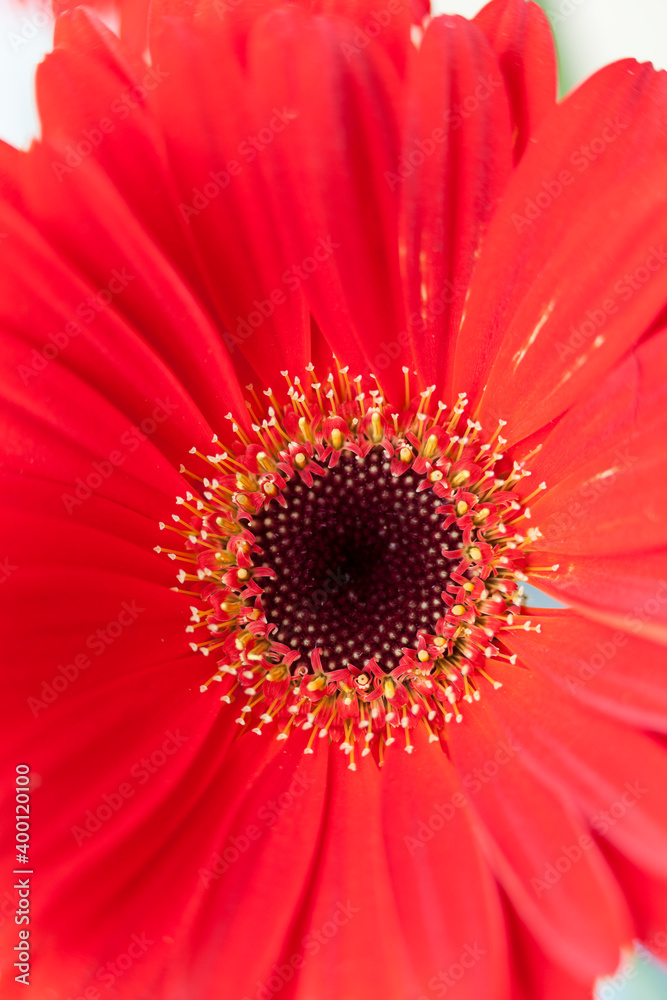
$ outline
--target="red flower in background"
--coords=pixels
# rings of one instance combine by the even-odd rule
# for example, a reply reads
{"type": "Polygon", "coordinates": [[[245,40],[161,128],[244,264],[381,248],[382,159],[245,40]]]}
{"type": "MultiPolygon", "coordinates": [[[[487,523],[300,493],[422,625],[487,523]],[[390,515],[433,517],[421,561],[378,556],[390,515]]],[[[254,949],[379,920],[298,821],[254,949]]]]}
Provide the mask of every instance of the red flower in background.
{"type": "MultiPolygon", "coordinates": [[[[147,64],[83,10],[58,19],[55,50],[37,72],[43,136],[28,153],[2,148],[0,313],[3,339],[3,631],[7,653],[5,789],[25,763],[32,775],[29,855],[10,845],[6,874],[30,857],[30,976],[37,997],[218,998],[435,997],[452,988],[473,999],[584,997],[635,937],[665,952],[667,847],[664,655],[667,626],[667,522],[664,507],[665,374],[667,81],[650,67],[627,60],[604,69],[557,106],[551,36],[538,6],[520,0],[495,0],[473,21],[446,16],[416,28],[404,4],[273,5],[153,4],[147,64]],[[571,606],[558,612],[524,608],[516,587],[527,577],[571,606]],[[239,705],[261,732],[239,736],[239,705]]],[[[10,983],[16,934],[12,875],[4,877],[3,974],[10,983]]]]}

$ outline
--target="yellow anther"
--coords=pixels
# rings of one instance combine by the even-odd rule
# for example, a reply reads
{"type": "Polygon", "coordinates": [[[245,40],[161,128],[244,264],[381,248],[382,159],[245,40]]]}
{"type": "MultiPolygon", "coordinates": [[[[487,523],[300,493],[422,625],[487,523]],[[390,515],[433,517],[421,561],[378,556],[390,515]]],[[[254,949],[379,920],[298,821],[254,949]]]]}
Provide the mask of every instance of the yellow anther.
{"type": "Polygon", "coordinates": [[[405,446],[400,449],[399,456],[400,461],[404,463],[410,462],[413,457],[413,452],[409,447],[405,446]]]}
{"type": "Polygon", "coordinates": [[[467,591],[468,592],[472,592],[474,588],[474,585],[472,581],[468,581],[463,584],[463,589],[467,591]]]}
{"type": "Polygon", "coordinates": [[[307,684],[307,690],[314,691],[322,689],[327,683],[325,675],[317,675],[314,679],[307,684]]]}
{"type": "Polygon", "coordinates": [[[469,505],[464,501],[459,501],[456,506],[457,515],[462,516],[467,513],[469,509],[469,505]]]}
{"type": "Polygon", "coordinates": [[[242,606],[241,600],[234,595],[230,595],[226,600],[221,603],[221,607],[224,612],[231,615],[236,615],[242,606]]]}
{"type": "Polygon", "coordinates": [[[423,649],[418,651],[417,658],[422,662],[429,660],[429,653],[423,649]]]}
{"type": "Polygon", "coordinates": [[[237,574],[239,580],[245,580],[249,578],[249,573],[247,569],[243,568],[239,568],[237,574]]]}
{"type": "Polygon", "coordinates": [[[462,616],[465,612],[465,608],[462,604],[457,604],[452,607],[452,613],[457,616],[462,616]]]}
{"type": "Polygon", "coordinates": [[[476,546],[472,546],[468,551],[470,556],[473,560],[478,561],[482,559],[482,553],[480,549],[476,546]]]}
{"type": "Polygon", "coordinates": [[[430,434],[424,446],[423,451],[423,457],[429,458],[434,455],[438,445],[438,439],[436,435],[430,434]]]}
{"type": "Polygon", "coordinates": [[[488,516],[491,509],[484,507],[473,516],[473,520],[475,524],[481,524],[488,516]]]}
{"type": "Polygon", "coordinates": [[[220,562],[227,565],[232,565],[236,560],[235,554],[227,550],[223,551],[219,550],[215,552],[215,557],[216,561],[220,562]]]}
{"type": "Polygon", "coordinates": [[[443,473],[439,470],[436,469],[431,471],[429,475],[429,479],[433,482],[437,482],[443,479],[443,473]]]}
{"type": "Polygon", "coordinates": [[[383,431],[381,418],[379,412],[373,412],[371,416],[371,425],[372,429],[371,434],[371,439],[377,443],[382,440],[383,435],[383,431]]]}
{"type": "Polygon", "coordinates": [[[294,460],[294,464],[299,468],[304,468],[307,463],[307,458],[305,454],[300,452],[295,455],[294,460]]]}
{"type": "Polygon", "coordinates": [[[218,527],[226,534],[237,534],[242,530],[240,525],[238,523],[222,517],[216,517],[215,522],[218,527]]]}
{"type": "Polygon", "coordinates": [[[394,697],[396,690],[394,682],[388,678],[384,682],[383,689],[384,687],[384,693],[387,698],[391,700],[394,697]]]}
{"type": "Polygon", "coordinates": [[[342,432],[338,428],[334,428],[331,435],[334,448],[339,449],[342,447],[344,439],[342,432]]]}
{"type": "Polygon", "coordinates": [[[463,469],[456,473],[453,477],[451,481],[453,486],[459,486],[466,482],[470,477],[470,471],[463,469]]]}
{"type": "Polygon", "coordinates": [[[255,482],[247,476],[238,473],[236,483],[236,489],[241,490],[252,491],[255,487],[255,482]]]}
{"type": "Polygon", "coordinates": [[[263,484],[263,489],[266,495],[273,496],[277,494],[278,490],[277,486],[272,481],[268,481],[263,484]]]}
{"type": "MultiPolygon", "coordinates": [[[[261,640],[256,642],[253,648],[246,654],[248,660],[260,661],[265,654],[270,651],[270,643],[265,640],[261,640]]],[[[246,633],[250,636],[250,633],[246,633]]]]}

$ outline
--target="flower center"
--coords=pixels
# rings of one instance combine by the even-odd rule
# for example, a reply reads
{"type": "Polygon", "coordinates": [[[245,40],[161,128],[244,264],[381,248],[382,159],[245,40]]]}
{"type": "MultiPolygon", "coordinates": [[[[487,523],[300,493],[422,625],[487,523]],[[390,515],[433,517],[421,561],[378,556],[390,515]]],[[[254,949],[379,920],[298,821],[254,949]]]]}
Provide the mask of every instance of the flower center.
{"type": "Polygon", "coordinates": [[[530,471],[504,457],[503,420],[485,439],[480,424],[468,416],[465,393],[449,411],[443,403],[432,404],[433,387],[412,396],[406,368],[406,398],[402,409],[387,401],[379,385],[365,389],[361,376],[351,381],[345,368],[319,382],[309,365],[306,386],[297,376],[280,399],[268,388],[264,404],[250,386],[251,435],[230,415],[226,449],[208,455],[191,448],[196,468],[181,471],[190,484],[168,529],[179,537],[175,549],[155,548],[181,563],[177,589],[195,599],[188,631],[199,635],[190,648],[214,659],[217,667],[201,691],[218,682],[223,703],[241,702],[237,724],[260,735],[267,726],[285,740],[293,727],[311,731],[304,753],[311,753],[317,737],[338,743],[355,770],[355,749],[383,764],[384,750],[401,732],[407,752],[414,750],[410,733],[421,724],[434,742],[446,738],[446,725],[462,720],[463,703],[479,701],[482,682],[499,687],[487,671],[494,658],[516,662],[501,640],[504,629],[533,627],[520,612],[526,550],[540,530],[524,526],[530,515],[526,497],[521,504],[514,487],[530,471]]]}
{"type": "Polygon", "coordinates": [[[444,610],[441,594],[448,581],[453,559],[442,554],[461,537],[459,530],[442,530],[442,515],[436,512],[443,501],[430,491],[418,493],[416,488],[421,478],[408,471],[402,478],[392,474],[388,455],[376,445],[365,458],[344,451],[337,466],[308,486],[298,479],[290,481],[283,492],[287,505],[284,510],[272,506],[260,512],[249,525],[261,550],[252,560],[273,569],[275,577],[264,585],[262,603],[268,621],[277,625],[275,640],[307,654],[318,647],[323,670],[330,671],[351,666],[363,667],[372,657],[384,673],[389,673],[399,664],[404,648],[417,645],[420,632],[433,632],[444,610]]]}

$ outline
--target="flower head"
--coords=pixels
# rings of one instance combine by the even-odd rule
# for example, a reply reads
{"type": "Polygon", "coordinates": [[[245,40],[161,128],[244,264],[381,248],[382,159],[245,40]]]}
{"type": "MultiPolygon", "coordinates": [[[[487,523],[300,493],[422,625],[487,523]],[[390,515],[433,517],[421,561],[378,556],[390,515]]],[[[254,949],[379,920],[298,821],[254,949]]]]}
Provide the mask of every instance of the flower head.
{"type": "Polygon", "coordinates": [[[290,380],[282,404],[269,387],[266,418],[252,407],[252,441],[230,414],[235,451],[216,451],[221,439],[214,435],[212,455],[190,450],[209,475],[181,470],[193,485],[177,502],[185,509],[160,527],[176,533],[175,548],[155,547],[181,563],[177,577],[183,591],[209,606],[192,608],[191,649],[213,658],[216,669],[207,683],[221,682],[221,701],[244,701],[236,722],[261,736],[264,725],[279,722],[278,740],[286,739],[292,727],[313,730],[303,753],[312,754],[315,736],[339,743],[356,771],[355,750],[365,757],[377,746],[377,764],[384,764],[384,750],[402,733],[408,753],[415,750],[410,734],[421,722],[431,743],[445,737],[446,722],[462,722],[461,704],[480,700],[479,680],[501,687],[484,669],[489,658],[517,660],[497,638],[502,629],[533,628],[529,618],[513,623],[522,606],[517,580],[524,580],[525,546],[540,537],[539,529],[520,529],[530,511],[512,490],[529,473],[520,462],[500,475],[503,420],[488,443],[479,441],[480,425],[466,417],[467,399],[461,394],[450,412],[442,401],[429,413],[433,386],[411,399],[408,369],[404,409],[386,403],[379,387],[364,393],[362,376],[350,380],[347,367],[320,382],[311,363],[308,384],[290,380]]]}
{"type": "Polygon", "coordinates": [[[147,49],[121,41],[83,8],[57,19],[55,48],[37,72],[42,137],[25,153],[2,147],[0,313],[3,334],[3,544],[11,775],[31,806],[31,850],[14,849],[6,872],[30,864],[32,972],[38,996],[96,996],[107,988],[131,1000],[408,997],[583,998],[636,937],[663,953],[667,920],[666,701],[663,681],[667,615],[664,477],[667,142],[666,75],[629,60],[606,68],[557,105],[552,43],[543,13],[525,0],[493,0],[473,22],[390,4],[174,3],[151,4],[147,49]],[[568,604],[557,610],[526,606],[526,580],[568,604]]]}

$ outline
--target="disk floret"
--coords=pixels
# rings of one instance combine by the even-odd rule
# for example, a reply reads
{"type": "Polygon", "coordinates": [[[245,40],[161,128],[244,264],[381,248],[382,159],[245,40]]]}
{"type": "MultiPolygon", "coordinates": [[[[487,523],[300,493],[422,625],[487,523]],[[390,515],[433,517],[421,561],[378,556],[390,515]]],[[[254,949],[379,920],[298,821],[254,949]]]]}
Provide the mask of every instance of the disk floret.
{"type": "Polygon", "coordinates": [[[217,683],[222,702],[239,705],[238,725],[255,733],[270,729],[282,741],[294,726],[311,732],[304,753],[311,753],[318,738],[338,743],[355,769],[355,753],[374,754],[379,762],[400,733],[406,752],[412,752],[414,728],[424,725],[432,742],[445,738],[447,724],[463,720],[464,704],[480,700],[480,679],[498,688],[486,669],[493,658],[515,662],[502,643],[503,629],[533,626],[524,615],[518,623],[527,546],[539,536],[539,529],[516,530],[531,514],[514,489],[529,470],[504,458],[503,420],[486,440],[480,424],[468,416],[464,393],[451,409],[433,399],[434,386],[412,398],[405,368],[406,394],[403,410],[389,403],[373,375],[367,391],[342,368],[320,383],[309,365],[307,385],[283,372],[288,387],[279,397],[267,388],[264,403],[249,385],[248,420],[244,425],[230,414],[224,450],[216,434],[210,455],[191,449],[195,470],[180,469],[189,486],[168,529],[180,538],[175,549],[156,548],[181,563],[178,589],[197,600],[191,607],[191,649],[215,660],[215,669],[201,691],[217,683]],[[324,578],[327,598],[318,604],[309,597],[313,586],[324,578]]]}

